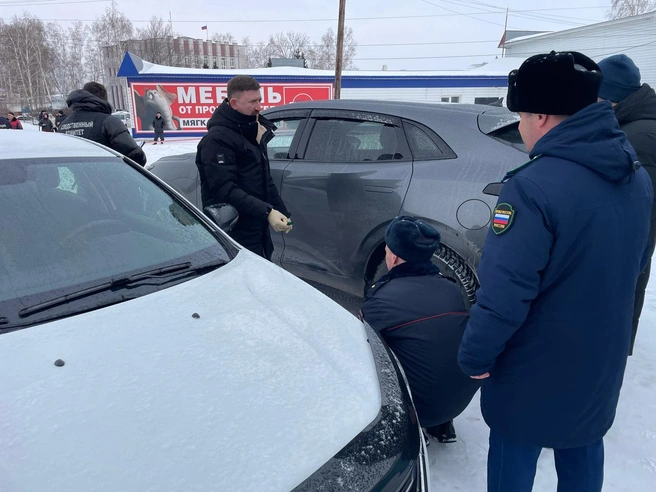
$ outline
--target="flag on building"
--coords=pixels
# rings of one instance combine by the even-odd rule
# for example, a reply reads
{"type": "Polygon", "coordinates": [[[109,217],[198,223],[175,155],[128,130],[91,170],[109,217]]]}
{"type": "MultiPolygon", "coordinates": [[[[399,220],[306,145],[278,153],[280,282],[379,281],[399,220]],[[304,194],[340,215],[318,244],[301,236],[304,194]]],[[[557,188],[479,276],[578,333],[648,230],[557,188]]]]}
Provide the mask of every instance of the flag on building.
{"type": "Polygon", "coordinates": [[[207,25],[203,26],[202,25],[201,30],[207,30],[207,25]]]}

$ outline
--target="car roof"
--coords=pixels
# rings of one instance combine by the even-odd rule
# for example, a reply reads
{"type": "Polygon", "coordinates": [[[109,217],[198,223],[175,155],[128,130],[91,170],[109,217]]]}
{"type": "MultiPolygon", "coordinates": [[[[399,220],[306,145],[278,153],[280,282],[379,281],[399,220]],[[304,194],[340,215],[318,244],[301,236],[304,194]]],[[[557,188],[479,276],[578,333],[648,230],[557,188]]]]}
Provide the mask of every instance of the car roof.
{"type": "Polygon", "coordinates": [[[61,157],[116,157],[118,154],[92,141],[69,135],[59,133],[12,130],[0,131],[0,159],[44,158],[61,157]]]}
{"type": "Polygon", "coordinates": [[[341,100],[322,100],[292,103],[287,105],[274,107],[263,112],[264,115],[283,110],[310,109],[339,110],[370,112],[411,119],[418,118],[445,118],[451,121],[456,120],[461,123],[468,121],[476,126],[478,116],[484,114],[503,118],[513,114],[507,108],[476,104],[454,103],[432,103],[397,101],[377,100],[339,99],[341,100]]]}

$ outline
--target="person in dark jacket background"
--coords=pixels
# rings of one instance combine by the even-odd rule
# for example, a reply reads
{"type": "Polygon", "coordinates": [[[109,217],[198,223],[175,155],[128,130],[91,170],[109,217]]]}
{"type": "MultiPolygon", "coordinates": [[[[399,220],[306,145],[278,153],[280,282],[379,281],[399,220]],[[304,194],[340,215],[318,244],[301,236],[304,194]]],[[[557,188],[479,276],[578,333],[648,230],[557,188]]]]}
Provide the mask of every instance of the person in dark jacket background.
{"type": "Polygon", "coordinates": [[[71,92],[67,100],[67,104],[74,112],[60,124],[60,132],[75,135],[100,143],[128,157],[142,166],[146,165],[146,156],[142,149],[132,137],[123,122],[119,119],[112,115],[112,107],[107,101],[107,93],[104,86],[96,82],[88,82],[82,89],[71,92]]]}
{"type": "Polygon", "coordinates": [[[39,124],[41,131],[46,132],[53,132],[54,130],[54,125],[50,117],[50,116],[47,112],[43,112],[42,115],[41,119],[39,120],[39,124]]]}
{"type": "Polygon", "coordinates": [[[235,207],[239,214],[238,222],[229,235],[246,248],[270,260],[274,247],[269,233],[269,225],[277,232],[290,232],[292,227],[288,212],[271,177],[266,145],[273,137],[274,125],[259,114],[261,107],[260,84],[250,76],[240,75],[231,79],[227,86],[227,97],[215,111],[208,123],[208,133],[199,141],[196,158],[201,184],[202,207],[225,202],[235,207]]]}
{"type": "MultiPolygon", "coordinates": [[[[620,127],[635,150],[639,161],[649,174],[654,188],[656,188],[656,92],[647,84],[641,84],[641,77],[639,69],[628,56],[622,54],[608,57],[598,63],[603,75],[603,79],[599,93],[599,99],[611,101],[615,111],[620,127]]],[[[632,354],[641,312],[644,304],[645,292],[650,276],[651,260],[656,242],[656,207],[653,207],[650,223],[650,242],[651,246],[649,263],[638,279],[635,295],[631,349],[630,354],[632,354]]]]}
{"type": "Polygon", "coordinates": [[[62,110],[58,110],[56,115],[55,118],[55,129],[56,131],[60,131],[59,129],[61,124],[66,118],[66,116],[62,110]]]}
{"type": "Polygon", "coordinates": [[[154,140],[153,145],[157,144],[158,138],[161,140],[162,145],[164,141],[164,131],[165,121],[162,117],[161,113],[157,112],[155,117],[152,123],[154,131],[154,140]]]}
{"type": "Polygon", "coordinates": [[[541,448],[554,448],[559,492],[601,492],[603,477],[603,438],[613,423],[630,346],[635,284],[647,261],[649,222],[654,196],[648,173],[636,161],[636,155],[619,126],[610,102],[596,102],[602,76],[597,65],[586,56],[572,51],[532,56],[509,75],[508,108],[520,114],[519,131],[533,160],[508,174],[496,206],[478,270],[480,286],[460,348],[459,363],[465,374],[484,380],[481,391],[481,410],[490,430],[488,462],[488,491],[531,491],[541,448]]]}
{"type": "Polygon", "coordinates": [[[9,128],[11,129],[15,129],[22,130],[23,128],[21,122],[16,118],[14,113],[12,112],[8,112],[7,116],[9,121],[9,128]]]}
{"type": "Polygon", "coordinates": [[[439,269],[430,260],[440,244],[440,234],[430,225],[411,216],[399,216],[392,221],[386,231],[386,264],[389,271],[369,287],[361,311],[361,318],[383,337],[398,358],[406,374],[421,426],[425,428],[427,433],[442,442],[454,442],[456,437],[453,421],[468,405],[481,384],[462,373],[457,361],[458,348],[469,316],[462,293],[455,282],[441,275],[439,269]]]}

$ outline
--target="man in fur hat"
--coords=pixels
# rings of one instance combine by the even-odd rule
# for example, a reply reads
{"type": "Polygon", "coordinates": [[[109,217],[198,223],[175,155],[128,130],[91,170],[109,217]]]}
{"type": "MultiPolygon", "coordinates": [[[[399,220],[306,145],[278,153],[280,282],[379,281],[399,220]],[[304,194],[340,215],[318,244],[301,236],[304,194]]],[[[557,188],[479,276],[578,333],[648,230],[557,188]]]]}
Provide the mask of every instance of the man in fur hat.
{"type": "Polygon", "coordinates": [[[482,381],[481,409],[490,430],[488,462],[488,491],[531,491],[541,448],[553,448],[560,492],[600,492],[603,486],[603,438],[613,424],[631,341],[634,290],[649,254],[648,232],[653,196],[651,181],[619,127],[610,102],[596,102],[602,76],[598,66],[587,56],[574,52],[552,52],[531,57],[509,75],[508,108],[520,114],[519,129],[532,161],[509,173],[496,205],[478,271],[481,286],[460,346],[459,363],[465,373],[482,381]]]}
{"type": "Polygon", "coordinates": [[[361,309],[361,317],[380,333],[399,359],[407,377],[421,426],[426,429],[427,434],[444,443],[455,442],[456,436],[452,420],[467,407],[480,385],[462,372],[457,363],[457,352],[468,317],[462,293],[454,281],[443,276],[431,260],[440,243],[440,234],[428,223],[409,216],[399,216],[392,221],[386,231],[386,264],[389,271],[370,286],[361,309]]]}

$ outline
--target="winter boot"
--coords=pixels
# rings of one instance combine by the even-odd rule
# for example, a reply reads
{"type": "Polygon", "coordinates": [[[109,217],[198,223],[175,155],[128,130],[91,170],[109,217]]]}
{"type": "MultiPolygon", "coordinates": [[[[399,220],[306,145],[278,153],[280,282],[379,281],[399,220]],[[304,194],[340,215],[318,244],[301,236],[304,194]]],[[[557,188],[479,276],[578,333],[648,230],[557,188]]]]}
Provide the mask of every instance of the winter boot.
{"type": "Polygon", "coordinates": [[[442,443],[452,443],[457,442],[455,429],[452,420],[447,422],[433,427],[426,428],[426,432],[431,436],[435,438],[442,443]]]}

